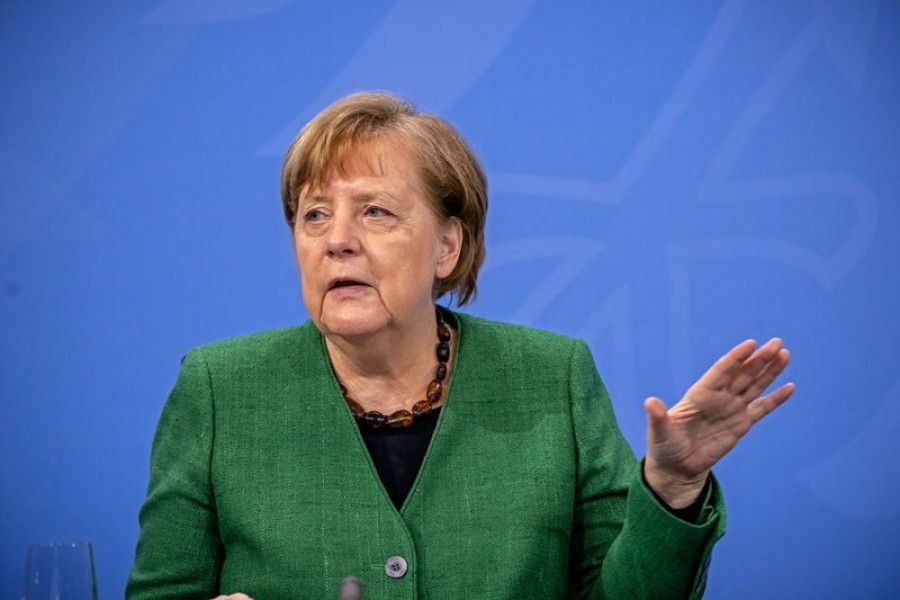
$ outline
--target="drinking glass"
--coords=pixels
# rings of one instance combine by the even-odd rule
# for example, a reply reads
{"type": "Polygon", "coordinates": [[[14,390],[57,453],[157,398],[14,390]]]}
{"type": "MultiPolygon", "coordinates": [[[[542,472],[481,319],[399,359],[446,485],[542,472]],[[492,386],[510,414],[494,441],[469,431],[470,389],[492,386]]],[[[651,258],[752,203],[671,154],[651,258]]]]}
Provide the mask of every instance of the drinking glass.
{"type": "Polygon", "coordinates": [[[97,595],[92,546],[89,542],[48,542],[33,544],[29,547],[27,559],[23,600],[97,600],[97,595]]]}

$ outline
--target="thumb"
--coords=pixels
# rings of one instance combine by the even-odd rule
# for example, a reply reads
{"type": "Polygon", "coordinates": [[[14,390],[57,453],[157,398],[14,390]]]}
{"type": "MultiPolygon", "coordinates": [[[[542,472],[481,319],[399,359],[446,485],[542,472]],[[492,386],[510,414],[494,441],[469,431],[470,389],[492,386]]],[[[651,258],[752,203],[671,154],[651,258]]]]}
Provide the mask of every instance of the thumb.
{"type": "Polygon", "coordinates": [[[669,419],[666,406],[660,398],[650,396],[644,401],[644,407],[648,417],[648,446],[664,442],[668,436],[668,427],[669,419]]]}

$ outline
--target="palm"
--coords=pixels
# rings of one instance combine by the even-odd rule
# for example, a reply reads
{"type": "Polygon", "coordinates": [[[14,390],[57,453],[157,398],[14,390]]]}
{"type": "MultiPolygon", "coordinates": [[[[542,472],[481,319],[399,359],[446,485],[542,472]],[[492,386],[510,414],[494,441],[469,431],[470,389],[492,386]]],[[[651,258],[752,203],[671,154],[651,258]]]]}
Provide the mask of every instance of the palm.
{"type": "Polygon", "coordinates": [[[730,451],[754,424],[789,398],[795,387],[789,383],[764,396],[760,396],[783,370],[789,361],[790,352],[782,347],[781,339],[775,338],[757,349],[755,341],[748,340],[738,345],[717,361],[687,392],[679,402],[667,411],[662,401],[656,398],[649,398],[645,404],[649,418],[647,468],[658,469],[668,479],[681,482],[705,480],[708,470],[730,451]]]}

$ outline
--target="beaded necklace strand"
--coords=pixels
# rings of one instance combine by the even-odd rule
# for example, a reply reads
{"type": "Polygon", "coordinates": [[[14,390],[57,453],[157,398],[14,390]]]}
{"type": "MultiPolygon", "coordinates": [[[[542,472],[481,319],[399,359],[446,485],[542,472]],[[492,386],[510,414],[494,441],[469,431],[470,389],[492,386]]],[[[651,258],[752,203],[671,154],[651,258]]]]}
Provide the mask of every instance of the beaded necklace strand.
{"type": "Polygon", "coordinates": [[[447,375],[447,362],[450,356],[450,345],[451,333],[440,310],[436,306],[436,315],[438,343],[436,347],[436,354],[438,361],[435,377],[429,384],[426,393],[426,398],[415,403],[410,410],[401,409],[386,415],[378,411],[366,411],[354,400],[350,397],[344,385],[339,383],[340,389],[345,400],[348,404],[356,421],[361,423],[373,429],[377,429],[385,425],[396,428],[408,428],[418,419],[433,411],[439,403],[443,394],[443,382],[447,375]]]}

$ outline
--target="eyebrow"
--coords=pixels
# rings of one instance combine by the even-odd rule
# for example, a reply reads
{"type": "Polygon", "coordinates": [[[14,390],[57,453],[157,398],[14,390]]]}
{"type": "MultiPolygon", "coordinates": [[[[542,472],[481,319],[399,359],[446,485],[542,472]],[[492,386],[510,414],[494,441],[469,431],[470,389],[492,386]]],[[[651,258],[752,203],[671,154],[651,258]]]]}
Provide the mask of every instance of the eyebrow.
{"type": "MultiPolygon", "coordinates": [[[[352,200],[357,203],[360,203],[375,200],[394,200],[394,196],[385,191],[382,190],[378,191],[361,191],[352,195],[352,200]]],[[[314,203],[322,202],[331,203],[331,197],[324,194],[317,194],[305,198],[301,197],[301,202],[314,203]]]]}

